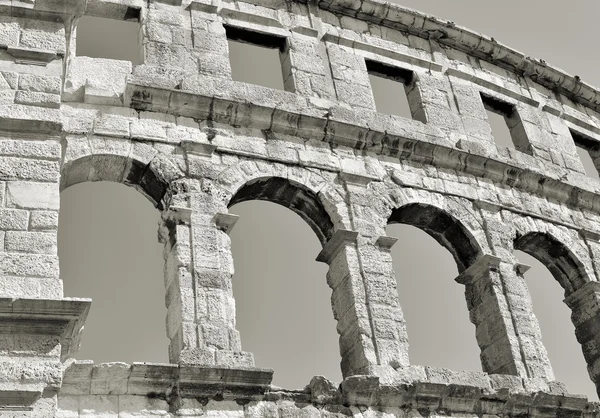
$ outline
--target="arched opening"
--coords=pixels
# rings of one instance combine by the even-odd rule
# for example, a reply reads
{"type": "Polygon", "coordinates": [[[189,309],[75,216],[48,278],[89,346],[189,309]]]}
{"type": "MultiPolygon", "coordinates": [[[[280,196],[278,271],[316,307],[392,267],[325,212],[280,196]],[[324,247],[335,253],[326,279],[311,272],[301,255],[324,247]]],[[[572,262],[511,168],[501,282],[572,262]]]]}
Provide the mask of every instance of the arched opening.
{"type": "Polygon", "coordinates": [[[62,190],[59,222],[58,245],[61,275],[64,282],[65,294],[70,297],[91,297],[93,302],[85,327],[80,350],[77,354],[77,359],[91,359],[97,362],[122,361],[126,362],[141,361],[167,363],[168,342],[164,326],[166,313],[164,297],[162,245],[158,243],[156,233],[160,213],[138,192],[121,184],[106,182],[85,182],[62,190]]]}
{"type": "Polygon", "coordinates": [[[532,267],[523,275],[532,300],[533,309],[541,330],[544,344],[552,365],[556,380],[566,384],[569,392],[587,395],[590,400],[598,401],[596,389],[587,372],[587,367],[580,344],[576,340],[574,327],[570,320],[571,311],[566,304],[558,303],[583,280],[583,267],[565,246],[548,234],[531,233],[519,237],[515,242],[515,255],[520,262],[532,267]]]}
{"type": "Polygon", "coordinates": [[[477,258],[479,251],[468,231],[455,219],[436,207],[420,204],[409,204],[393,211],[388,221],[387,234],[398,239],[391,251],[399,298],[406,322],[409,344],[409,355],[412,364],[416,364],[448,368],[454,370],[481,370],[480,352],[475,335],[475,328],[469,320],[469,313],[465,306],[465,288],[454,281],[458,274],[470,266],[477,258]]]}
{"type": "Polygon", "coordinates": [[[239,189],[229,204],[230,207],[238,203],[250,200],[264,200],[276,203],[290,209],[300,216],[311,228],[322,243],[326,242],[331,237],[333,229],[333,224],[327,212],[314,194],[302,186],[292,181],[278,177],[271,177],[252,180],[239,189]]]}
{"type": "Polygon", "coordinates": [[[68,163],[62,168],[61,181],[61,191],[73,185],[84,182],[106,181],[125,184],[134,188],[141,193],[156,206],[159,210],[163,209],[162,199],[166,192],[168,187],[167,181],[159,176],[155,170],[151,167],[152,163],[145,163],[136,159],[118,155],[104,154],[95,154],[82,157],[68,163]]]}
{"type": "Polygon", "coordinates": [[[340,361],[335,322],[330,305],[331,291],[326,282],[327,266],[316,262],[315,258],[321,249],[320,241],[331,235],[331,220],[316,196],[298,184],[279,178],[270,178],[253,182],[241,188],[230,202],[231,213],[241,216],[230,234],[235,268],[233,287],[236,304],[236,326],[241,335],[243,350],[253,352],[256,366],[274,368],[274,385],[289,388],[304,388],[314,375],[323,375],[334,381],[341,381],[340,361]],[[316,235],[307,227],[307,222],[316,235]]]}

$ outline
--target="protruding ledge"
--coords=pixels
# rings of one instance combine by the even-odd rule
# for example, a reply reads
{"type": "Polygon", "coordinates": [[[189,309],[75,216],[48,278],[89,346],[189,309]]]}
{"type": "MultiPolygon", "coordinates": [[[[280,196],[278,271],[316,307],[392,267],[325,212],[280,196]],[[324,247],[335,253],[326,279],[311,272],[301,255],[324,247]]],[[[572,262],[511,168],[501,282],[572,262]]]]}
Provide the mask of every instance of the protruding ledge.
{"type": "Polygon", "coordinates": [[[442,70],[443,68],[440,64],[413,56],[405,54],[385,48],[356,40],[343,37],[333,33],[327,33],[322,38],[323,41],[350,47],[360,50],[376,54],[405,63],[417,66],[438,72],[442,70]]]}
{"type": "Polygon", "coordinates": [[[375,243],[378,246],[382,249],[389,251],[395,245],[398,240],[398,238],[386,236],[380,236],[375,243]]]}
{"type": "Polygon", "coordinates": [[[58,300],[36,299],[22,299],[0,298],[0,335],[18,333],[36,335],[50,335],[59,336],[62,350],[60,359],[65,360],[77,351],[83,326],[91,305],[91,299],[62,299],[58,300]]]}
{"type": "Polygon", "coordinates": [[[163,218],[167,219],[188,224],[191,222],[192,209],[185,207],[171,206],[167,211],[163,212],[163,218]]]}
{"type": "Polygon", "coordinates": [[[33,405],[41,396],[41,391],[4,390],[0,390],[0,411],[29,411],[33,410],[33,405]]]}
{"type": "Polygon", "coordinates": [[[363,174],[352,173],[344,172],[339,173],[340,178],[344,180],[346,183],[358,186],[365,187],[370,183],[374,181],[380,182],[381,180],[380,178],[363,174]]]}
{"type": "Polygon", "coordinates": [[[65,369],[61,393],[66,395],[76,393],[82,395],[94,394],[99,395],[137,395],[162,397],[177,396],[187,398],[212,398],[221,396],[228,399],[260,399],[269,388],[273,375],[273,370],[260,368],[240,367],[222,367],[218,366],[135,363],[131,365],[120,363],[105,363],[96,365],[87,361],[78,361],[71,364],[65,369]]]}
{"type": "Polygon", "coordinates": [[[7,46],[7,52],[14,58],[16,63],[30,65],[40,65],[44,66],[46,65],[57,57],[56,52],[34,48],[15,47],[7,46]]]}
{"type": "Polygon", "coordinates": [[[343,246],[349,243],[356,243],[356,239],[358,235],[358,232],[342,229],[338,229],[334,234],[330,240],[326,242],[322,250],[317,257],[315,261],[329,263],[331,260],[339,251],[343,246]]]}
{"type": "Polygon", "coordinates": [[[304,26],[296,26],[291,29],[292,32],[298,33],[307,36],[311,37],[318,38],[318,31],[312,28],[304,26]]]}
{"type": "Polygon", "coordinates": [[[239,219],[238,215],[226,213],[219,213],[214,216],[214,221],[217,227],[226,233],[229,234],[239,219]]]}
{"type": "Polygon", "coordinates": [[[515,265],[515,271],[517,274],[522,276],[523,275],[528,271],[532,268],[531,267],[530,265],[518,262],[515,265]]]}
{"type": "Polygon", "coordinates": [[[197,155],[207,157],[211,157],[214,152],[217,148],[217,146],[212,144],[206,143],[202,143],[191,141],[181,141],[181,147],[189,154],[197,155]]]}
{"type": "Polygon", "coordinates": [[[480,278],[483,274],[493,267],[498,267],[501,261],[499,257],[492,255],[488,254],[484,254],[477,259],[472,265],[455,278],[455,281],[462,284],[470,284],[474,282],[480,278]]]}
{"type": "Polygon", "coordinates": [[[593,241],[600,242],[600,233],[590,230],[583,228],[579,230],[579,235],[585,239],[593,241]]]}

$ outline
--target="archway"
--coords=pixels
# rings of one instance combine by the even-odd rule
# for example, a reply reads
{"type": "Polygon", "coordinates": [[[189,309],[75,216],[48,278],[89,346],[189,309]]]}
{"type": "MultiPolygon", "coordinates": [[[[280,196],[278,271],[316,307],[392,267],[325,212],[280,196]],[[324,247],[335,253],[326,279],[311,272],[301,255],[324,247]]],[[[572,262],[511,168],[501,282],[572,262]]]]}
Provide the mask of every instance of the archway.
{"type": "Polygon", "coordinates": [[[164,264],[162,247],[157,240],[158,219],[164,204],[163,199],[171,181],[182,176],[177,168],[151,146],[122,140],[93,137],[93,138],[68,138],[65,153],[65,160],[61,168],[61,223],[59,227],[59,257],[68,295],[82,297],[98,295],[93,302],[87,327],[91,335],[87,340],[84,333],[81,356],[86,356],[87,346],[98,345],[107,349],[93,355],[97,361],[138,361],[145,356],[144,360],[166,362],[168,342],[164,328],[165,306],[163,271],[164,264]],[[136,347],[137,351],[128,349],[120,353],[111,350],[119,345],[119,338],[127,338],[129,347],[136,347]],[[128,323],[129,330],[121,329],[121,336],[113,329],[128,323]],[[137,334],[147,324],[153,328],[145,333],[137,334]],[[140,346],[147,336],[152,336],[153,342],[140,346]],[[99,255],[112,254],[112,259],[97,259],[99,255]],[[137,310],[128,310],[138,303],[142,303],[137,310]],[[120,292],[127,284],[131,285],[128,291],[120,292]],[[94,327],[101,333],[94,337],[94,327]],[[148,309],[140,316],[144,306],[148,309]],[[102,322],[104,316],[109,322],[102,322]],[[106,283],[119,278],[111,284],[106,283]],[[150,316],[155,319],[149,323],[150,316]],[[108,279],[102,275],[111,275],[108,279]]]}
{"type": "Polygon", "coordinates": [[[471,266],[480,253],[478,246],[470,233],[458,220],[441,209],[431,205],[416,203],[412,203],[393,210],[389,218],[387,230],[388,235],[399,239],[391,251],[400,303],[404,314],[409,340],[410,363],[449,368],[455,370],[481,370],[480,353],[473,326],[469,320],[469,313],[465,306],[465,289],[453,281],[459,273],[471,266]]]}
{"type": "Polygon", "coordinates": [[[519,235],[515,241],[515,255],[519,261],[532,267],[523,276],[532,300],[533,310],[540,326],[543,342],[551,361],[556,380],[566,384],[569,392],[585,394],[592,400],[598,400],[598,395],[594,386],[587,373],[585,360],[581,353],[582,349],[575,337],[575,329],[570,319],[571,313],[569,307],[558,302],[580,287],[586,280],[583,265],[565,245],[549,233],[531,232],[524,235],[519,235]]]}
{"type": "Polygon", "coordinates": [[[91,359],[98,363],[118,361],[128,362],[139,361],[167,363],[169,342],[164,327],[165,315],[162,245],[156,240],[156,231],[160,214],[145,198],[136,191],[121,184],[105,182],[86,182],[70,187],[62,191],[58,241],[60,267],[66,295],[72,297],[91,297],[93,302],[85,327],[80,351],[76,354],[78,359],[91,359]]]}
{"type": "Polygon", "coordinates": [[[253,352],[256,366],[274,368],[274,385],[290,388],[301,388],[308,384],[313,376],[319,374],[335,381],[341,381],[336,324],[331,312],[330,301],[331,292],[325,280],[327,266],[317,263],[315,257],[321,249],[321,244],[331,236],[332,224],[329,216],[316,195],[303,186],[283,178],[271,177],[248,182],[238,190],[229,203],[231,213],[241,216],[230,234],[236,272],[233,277],[233,286],[236,303],[236,325],[241,335],[243,349],[253,352]]]}

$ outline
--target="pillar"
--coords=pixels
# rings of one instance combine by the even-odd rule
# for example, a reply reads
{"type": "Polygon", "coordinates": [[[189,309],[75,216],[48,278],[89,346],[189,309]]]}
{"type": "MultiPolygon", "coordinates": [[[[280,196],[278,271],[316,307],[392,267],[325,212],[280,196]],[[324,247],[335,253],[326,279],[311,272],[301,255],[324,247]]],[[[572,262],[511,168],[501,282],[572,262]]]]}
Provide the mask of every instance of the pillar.
{"type": "Polygon", "coordinates": [[[193,191],[171,199],[171,205],[163,214],[162,239],[165,243],[165,275],[167,314],[167,332],[171,342],[169,350],[170,361],[174,363],[237,367],[254,367],[253,354],[241,350],[240,336],[235,326],[235,304],[232,291],[233,259],[231,253],[231,243],[228,234],[236,220],[236,216],[228,214],[225,204],[206,192],[193,191]]]}

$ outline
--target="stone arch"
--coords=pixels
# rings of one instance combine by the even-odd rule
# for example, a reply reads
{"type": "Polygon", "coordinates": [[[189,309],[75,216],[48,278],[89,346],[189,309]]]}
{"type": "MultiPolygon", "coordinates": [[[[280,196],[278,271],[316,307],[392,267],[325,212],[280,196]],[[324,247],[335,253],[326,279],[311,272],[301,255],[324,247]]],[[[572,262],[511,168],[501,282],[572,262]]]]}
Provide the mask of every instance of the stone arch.
{"type": "Polygon", "coordinates": [[[292,210],[308,223],[323,245],[330,239],[336,230],[349,227],[349,218],[347,206],[343,197],[326,178],[315,172],[300,167],[289,167],[283,164],[244,161],[223,171],[219,176],[217,182],[225,193],[225,198],[228,207],[240,202],[251,200],[264,200],[279,204],[292,210]]]}
{"type": "Polygon", "coordinates": [[[472,208],[466,207],[471,203],[462,200],[420,190],[407,189],[392,192],[390,197],[392,202],[384,216],[385,224],[402,223],[411,225],[421,229],[433,238],[451,253],[457,265],[459,272],[464,271],[474,263],[482,253],[490,253],[482,223],[474,214],[472,208]]]}
{"type": "MultiPolygon", "coordinates": [[[[64,156],[61,167],[60,187],[61,191],[77,183],[103,181],[120,183],[134,188],[149,200],[163,215],[163,227],[167,227],[173,236],[176,223],[165,223],[164,218],[170,215],[164,198],[173,183],[185,175],[167,157],[148,144],[122,139],[93,136],[91,137],[67,137],[63,148],[64,156]]],[[[169,284],[179,281],[179,277],[172,279],[169,267],[172,262],[171,254],[174,243],[159,236],[158,241],[165,244],[165,267],[164,272],[167,291],[166,305],[167,309],[167,333],[173,347],[177,339],[169,331],[170,324],[177,321],[168,318],[181,318],[181,311],[185,309],[185,305],[192,302],[183,301],[179,294],[170,298],[169,284]]]]}
{"type": "Polygon", "coordinates": [[[516,222],[515,226],[514,249],[523,251],[540,261],[551,273],[565,291],[565,296],[568,296],[590,281],[592,269],[588,251],[581,241],[577,232],[569,233],[566,229],[544,223],[540,226],[540,222],[516,222]]]}
{"type": "Polygon", "coordinates": [[[89,181],[107,181],[120,183],[133,187],[145,196],[156,207],[160,210],[164,209],[163,199],[171,182],[176,179],[183,177],[183,173],[169,160],[150,145],[119,139],[97,137],[85,138],[68,138],[66,143],[65,156],[61,169],[61,190],[78,183],[89,181]]]}
{"type": "Polygon", "coordinates": [[[323,244],[331,238],[333,231],[333,224],[328,214],[319,200],[315,195],[301,185],[293,181],[279,177],[270,177],[266,178],[257,178],[247,183],[239,189],[229,202],[228,206],[230,207],[238,203],[250,200],[264,200],[279,204],[290,209],[301,217],[311,228],[323,244]]]}

